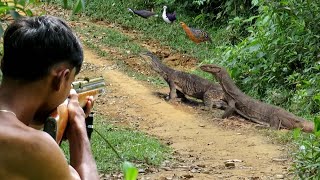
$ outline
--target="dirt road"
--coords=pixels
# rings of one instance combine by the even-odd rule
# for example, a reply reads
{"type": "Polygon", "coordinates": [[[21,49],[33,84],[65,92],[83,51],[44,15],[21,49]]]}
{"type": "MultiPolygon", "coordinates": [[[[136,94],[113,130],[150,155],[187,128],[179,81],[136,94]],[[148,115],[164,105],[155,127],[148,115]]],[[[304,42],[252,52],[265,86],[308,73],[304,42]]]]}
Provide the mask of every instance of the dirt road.
{"type": "Polygon", "coordinates": [[[117,66],[114,61],[106,58],[100,57],[87,48],[85,48],[85,64],[80,76],[93,76],[102,75],[106,79],[108,92],[104,98],[98,101],[96,106],[97,111],[106,115],[121,120],[116,123],[135,127],[151,135],[159,138],[165,143],[169,144],[175,151],[173,161],[164,163],[163,167],[157,170],[151,170],[143,172],[139,174],[139,179],[211,179],[287,179],[286,175],[288,171],[289,162],[283,159],[286,153],[283,147],[274,144],[266,137],[261,134],[249,123],[236,119],[222,120],[218,118],[221,112],[219,111],[208,113],[187,104],[172,104],[164,100],[159,94],[168,93],[168,88],[157,89],[149,84],[135,79],[118,70],[117,66]],[[230,167],[226,165],[226,161],[234,161],[229,163],[230,167]]]}

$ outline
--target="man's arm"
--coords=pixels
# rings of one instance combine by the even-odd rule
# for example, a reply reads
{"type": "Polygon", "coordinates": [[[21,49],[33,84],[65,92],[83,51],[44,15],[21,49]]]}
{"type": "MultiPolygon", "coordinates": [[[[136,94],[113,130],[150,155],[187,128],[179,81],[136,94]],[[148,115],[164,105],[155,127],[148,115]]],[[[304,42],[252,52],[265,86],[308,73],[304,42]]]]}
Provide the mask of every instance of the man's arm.
{"type": "Polygon", "coordinates": [[[68,108],[69,114],[69,125],[66,132],[67,134],[67,138],[69,142],[70,154],[70,163],[73,168],[77,171],[81,179],[95,180],[99,180],[99,177],[95,161],[93,157],[91,149],[90,142],[87,135],[85,121],[86,114],[90,113],[93,105],[93,97],[89,98],[86,107],[86,113],[83,110],[80,106],[78,101],[78,97],[77,93],[73,90],[71,90],[69,98],[68,108]]]}

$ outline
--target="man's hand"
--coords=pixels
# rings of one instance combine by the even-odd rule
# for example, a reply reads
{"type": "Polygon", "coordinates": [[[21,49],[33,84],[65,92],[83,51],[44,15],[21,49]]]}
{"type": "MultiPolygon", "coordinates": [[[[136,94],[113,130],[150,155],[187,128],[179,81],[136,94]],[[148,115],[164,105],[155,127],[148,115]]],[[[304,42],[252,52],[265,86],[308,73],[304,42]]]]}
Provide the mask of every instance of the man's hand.
{"type": "Polygon", "coordinates": [[[87,118],[91,112],[92,109],[94,105],[94,100],[93,96],[88,96],[87,98],[87,102],[85,107],[83,108],[86,115],[87,118]]]}
{"type": "Polygon", "coordinates": [[[87,135],[86,128],[85,118],[89,115],[93,106],[93,97],[87,97],[87,102],[85,107],[85,111],[80,107],[78,99],[78,95],[74,89],[71,89],[69,97],[68,110],[68,116],[69,116],[68,120],[69,124],[66,132],[67,138],[69,142],[70,158],[70,165],[76,170],[79,175],[81,179],[90,180],[98,180],[99,178],[97,168],[92,154],[89,140],[87,135]]]}
{"type": "Polygon", "coordinates": [[[84,108],[80,107],[78,99],[78,95],[74,89],[71,89],[70,92],[68,106],[68,119],[69,127],[67,130],[67,138],[69,133],[73,133],[69,131],[71,130],[69,129],[74,129],[71,131],[77,130],[81,130],[79,131],[86,130],[85,123],[85,119],[90,113],[93,107],[94,102],[93,97],[94,96],[88,96],[86,105],[84,108]]]}

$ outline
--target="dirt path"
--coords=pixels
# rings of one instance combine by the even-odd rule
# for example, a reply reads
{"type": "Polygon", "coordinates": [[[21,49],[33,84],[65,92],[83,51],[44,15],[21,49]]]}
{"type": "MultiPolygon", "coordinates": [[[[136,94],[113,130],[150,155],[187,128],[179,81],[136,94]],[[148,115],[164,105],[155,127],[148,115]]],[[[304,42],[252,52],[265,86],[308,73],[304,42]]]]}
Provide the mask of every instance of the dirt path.
{"type": "Polygon", "coordinates": [[[149,170],[139,174],[139,179],[209,179],[284,179],[289,167],[287,161],[279,161],[285,153],[283,147],[273,144],[265,137],[259,134],[252,127],[238,121],[230,120],[213,119],[212,116],[216,116],[221,112],[217,111],[215,115],[205,115],[199,110],[184,104],[170,104],[157,95],[157,93],[167,93],[168,88],[160,89],[156,89],[148,84],[134,79],[119,71],[113,61],[99,57],[87,48],[85,50],[85,60],[84,71],[79,75],[88,76],[94,76],[103,75],[107,82],[108,93],[96,104],[97,111],[115,119],[120,119],[116,123],[137,127],[139,129],[162,140],[171,146],[175,151],[174,155],[175,159],[173,162],[168,162],[159,170],[149,170]],[[227,168],[224,163],[228,160],[234,160],[235,168],[227,168]]]}

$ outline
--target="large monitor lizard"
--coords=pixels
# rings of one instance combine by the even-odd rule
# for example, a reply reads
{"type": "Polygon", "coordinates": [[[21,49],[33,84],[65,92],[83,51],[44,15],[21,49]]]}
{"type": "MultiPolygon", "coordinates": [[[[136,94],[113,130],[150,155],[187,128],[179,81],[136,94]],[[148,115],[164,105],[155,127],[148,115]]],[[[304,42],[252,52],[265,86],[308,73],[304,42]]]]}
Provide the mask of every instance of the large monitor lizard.
{"type": "Polygon", "coordinates": [[[175,70],[167,66],[160,61],[154,54],[149,52],[139,54],[144,58],[151,59],[151,64],[154,70],[168,83],[170,90],[169,96],[169,100],[176,100],[179,96],[184,98],[184,94],[194,98],[202,100],[205,106],[205,110],[212,110],[212,107],[219,108],[225,108],[226,103],[220,99],[223,97],[223,92],[221,87],[218,83],[214,83],[206,79],[200,77],[196,75],[180,71],[175,70]]]}
{"type": "Polygon", "coordinates": [[[253,122],[269,126],[276,129],[284,128],[287,129],[301,128],[304,132],[312,132],[314,128],[313,122],[305,120],[305,119],[298,117],[282,108],[272,105],[264,103],[253,98],[245,94],[237,87],[225,68],[213,64],[209,64],[200,66],[200,69],[206,72],[211,73],[220,84],[224,92],[224,99],[227,103],[229,107],[226,108],[225,112],[222,117],[225,118],[230,116],[234,112],[238,113],[241,116],[253,122]]]}

